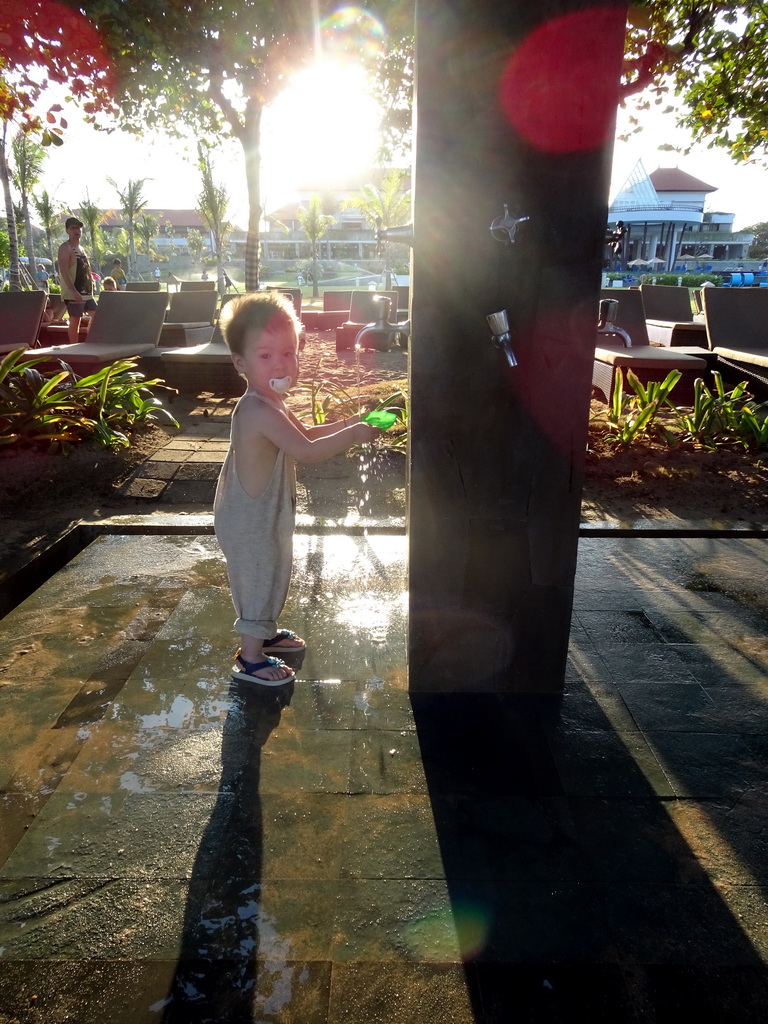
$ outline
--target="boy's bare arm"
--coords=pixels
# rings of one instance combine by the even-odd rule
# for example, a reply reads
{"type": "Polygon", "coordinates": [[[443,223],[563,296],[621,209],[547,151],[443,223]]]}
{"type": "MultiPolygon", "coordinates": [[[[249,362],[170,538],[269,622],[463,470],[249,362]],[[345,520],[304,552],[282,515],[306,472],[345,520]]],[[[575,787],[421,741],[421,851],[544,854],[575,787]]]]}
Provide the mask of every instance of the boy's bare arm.
{"type": "Polygon", "coordinates": [[[303,423],[297,418],[293,412],[287,410],[288,415],[292,422],[308,437],[313,440],[331,435],[345,428],[360,422],[362,414],[359,413],[339,421],[317,425],[308,425],[303,423]]]}
{"type": "Polygon", "coordinates": [[[296,461],[307,463],[320,462],[344,451],[355,443],[364,443],[372,440],[379,432],[367,424],[356,421],[348,425],[340,424],[328,425],[338,428],[324,436],[310,436],[293,421],[288,413],[259,402],[249,404],[241,410],[245,418],[243,425],[247,433],[260,434],[296,461]]]}

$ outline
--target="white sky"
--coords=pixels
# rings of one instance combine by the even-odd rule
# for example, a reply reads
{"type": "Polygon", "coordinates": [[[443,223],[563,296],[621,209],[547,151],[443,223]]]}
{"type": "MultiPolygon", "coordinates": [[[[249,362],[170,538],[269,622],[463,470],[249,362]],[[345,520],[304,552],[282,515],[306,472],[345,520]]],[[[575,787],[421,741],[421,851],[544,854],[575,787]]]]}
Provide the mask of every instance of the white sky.
{"type": "MultiPolygon", "coordinates": [[[[325,102],[316,103],[316,84],[303,82],[265,114],[262,151],[263,161],[262,193],[270,210],[294,199],[294,189],[298,182],[316,179],[319,192],[336,167],[343,175],[373,165],[376,146],[376,114],[360,83],[345,87],[333,82],[325,102]],[[323,123],[322,110],[339,123],[351,126],[347,131],[331,131],[323,123]]],[[[91,200],[108,209],[118,205],[117,195],[105,179],[110,176],[123,186],[129,178],[147,177],[145,193],[149,208],[195,208],[200,185],[195,164],[195,140],[184,145],[159,134],[136,139],[122,132],[98,133],[88,125],[75,123],[72,110],[65,145],[50,151],[42,179],[51,194],[71,206],[77,206],[87,187],[91,200]]],[[[612,194],[622,185],[640,157],[649,173],[659,167],[679,167],[718,189],[707,198],[707,209],[735,213],[736,229],[768,220],[768,170],[753,164],[736,165],[724,151],[699,147],[688,155],[658,151],[659,144],[685,145],[686,139],[675,126],[672,115],[647,114],[645,129],[625,142],[616,142],[612,194]]],[[[244,226],[247,213],[242,156],[238,143],[223,142],[215,157],[216,176],[230,189],[230,218],[244,226]]],[[[626,116],[619,112],[620,129],[626,116]]]]}
{"type": "MultiPolygon", "coordinates": [[[[650,111],[645,114],[643,131],[630,137],[626,142],[615,143],[611,197],[623,185],[638,160],[642,160],[648,174],[660,167],[678,167],[718,189],[707,197],[705,209],[736,214],[734,225],[736,229],[768,221],[768,169],[757,164],[735,164],[725,150],[698,146],[689,153],[659,151],[658,146],[667,144],[683,148],[690,142],[689,136],[676,127],[673,115],[663,115],[650,111]]],[[[627,126],[626,113],[619,111],[618,125],[620,133],[627,126]]]]}

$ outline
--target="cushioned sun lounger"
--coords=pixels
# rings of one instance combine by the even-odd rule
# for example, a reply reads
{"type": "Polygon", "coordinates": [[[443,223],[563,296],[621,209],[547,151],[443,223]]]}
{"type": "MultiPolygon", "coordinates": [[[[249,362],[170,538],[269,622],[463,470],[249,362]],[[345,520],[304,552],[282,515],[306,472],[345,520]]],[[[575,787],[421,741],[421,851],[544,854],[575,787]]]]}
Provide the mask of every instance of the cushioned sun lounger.
{"type": "Polygon", "coordinates": [[[741,289],[712,287],[701,290],[709,346],[717,355],[718,367],[729,381],[736,383],[745,379],[762,398],[768,389],[768,289],[754,288],[741,289]]]}
{"type": "Polygon", "coordinates": [[[21,348],[32,348],[37,342],[47,298],[45,291],[24,291],[12,292],[0,292],[0,355],[21,348]]]}
{"type": "Polygon", "coordinates": [[[147,355],[157,349],[166,311],[167,292],[128,292],[101,292],[86,341],[70,345],[52,346],[33,352],[37,356],[48,357],[52,363],[66,362],[79,372],[90,373],[117,360],[147,355]]]}

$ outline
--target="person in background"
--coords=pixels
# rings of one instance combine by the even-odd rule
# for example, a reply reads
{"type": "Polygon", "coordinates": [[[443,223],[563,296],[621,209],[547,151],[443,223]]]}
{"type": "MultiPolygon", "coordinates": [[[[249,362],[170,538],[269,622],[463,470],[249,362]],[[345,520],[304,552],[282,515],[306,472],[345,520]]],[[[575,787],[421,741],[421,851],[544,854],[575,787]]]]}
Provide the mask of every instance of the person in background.
{"type": "Polygon", "coordinates": [[[63,316],[66,310],[65,304],[59,295],[51,295],[49,294],[43,314],[41,323],[46,324],[64,324],[63,316]]]}
{"type": "Polygon", "coordinates": [[[96,310],[96,304],[93,294],[93,279],[88,258],[80,243],[82,234],[83,223],[77,217],[68,217],[65,223],[68,239],[59,247],[57,259],[61,284],[61,295],[66,305],[69,318],[68,338],[72,344],[78,341],[80,323],[84,313],[90,313],[96,310]]]}
{"type": "Polygon", "coordinates": [[[48,292],[49,288],[49,275],[44,265],[38,263],[37,268],[36,276],[42,290],[48,292]]]}
{"type": "Polygon", "coordinates": [[[102,291],[117,291],[117,284],[114,278],[110,276],[108,276],[103,279],[102,284],[102,291]]]}
{"type": "Polygon", "coordinates": [[[119,290],[125,290],[127,282],[127,278],[120,259],[116,258],[113,262],[113,266],[111,276],[114,280],[119,290]]]}

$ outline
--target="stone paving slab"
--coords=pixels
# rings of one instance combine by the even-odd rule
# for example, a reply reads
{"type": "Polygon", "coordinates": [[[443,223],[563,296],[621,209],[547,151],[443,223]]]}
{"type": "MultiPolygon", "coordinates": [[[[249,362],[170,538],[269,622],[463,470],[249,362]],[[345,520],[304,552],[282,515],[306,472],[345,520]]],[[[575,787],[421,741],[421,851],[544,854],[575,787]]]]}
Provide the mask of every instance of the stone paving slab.
{"type": "Polygon", "coordinates": [[[761,539],[590,538],[582,540],[568,674],[563,698],[512,697],[495,693],[408,694],[405,675],[406,539],[400,534],[298,534],[295,576],[285,620],[309,640],[295,684],[270,689],[231,682],[228,674],[235,643],[224,565],[206,516],[134,518],[137,531],[151,519],[164,534],[116,534],[100,537],[0,623],[0,1019],[48,1024],[164,1021],[439,1022],[578,1021],[761,1020],[768,995],[765,826],[768,815],[768,619],[762,590],[768,551],[761,539]]]}

